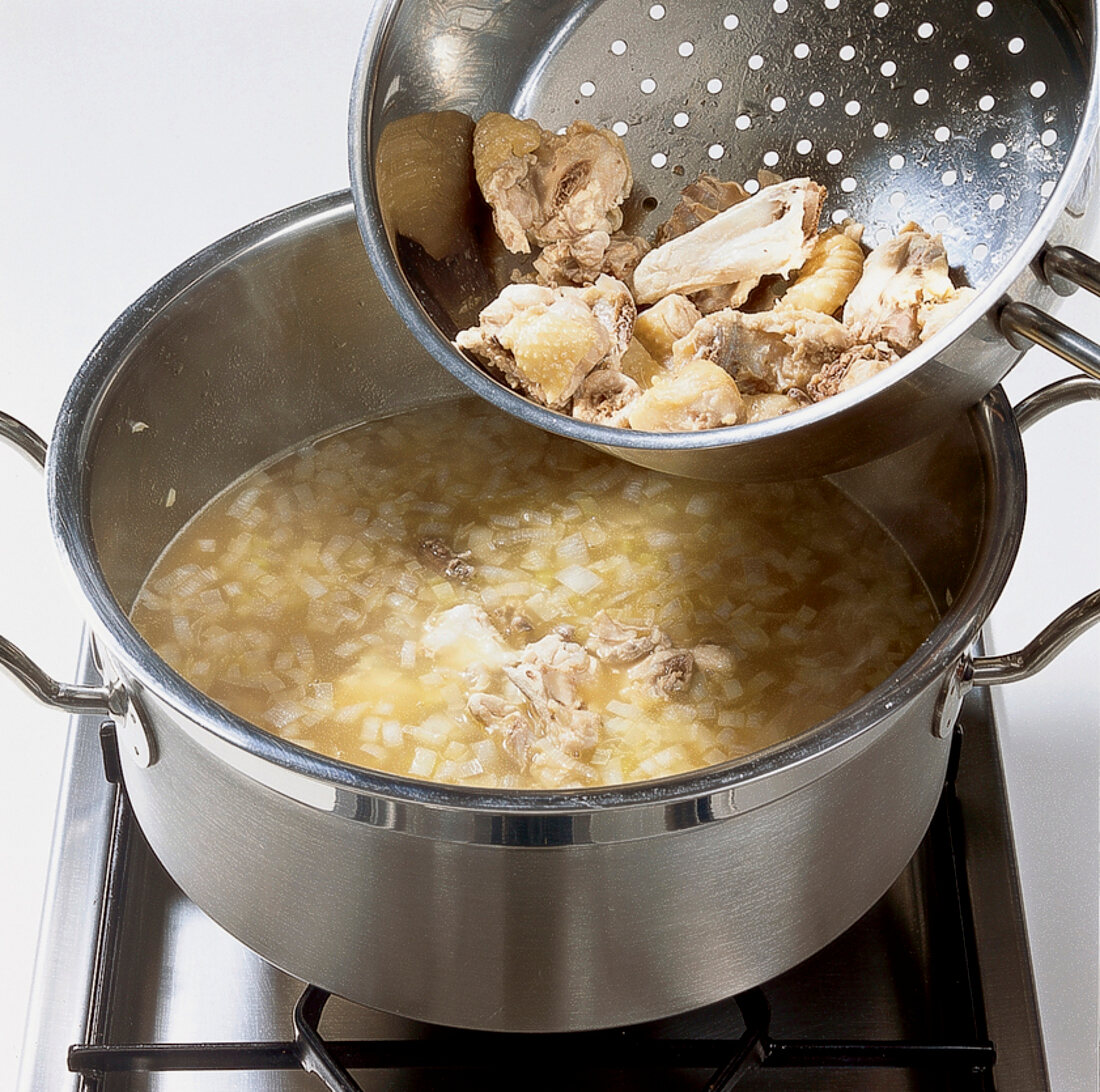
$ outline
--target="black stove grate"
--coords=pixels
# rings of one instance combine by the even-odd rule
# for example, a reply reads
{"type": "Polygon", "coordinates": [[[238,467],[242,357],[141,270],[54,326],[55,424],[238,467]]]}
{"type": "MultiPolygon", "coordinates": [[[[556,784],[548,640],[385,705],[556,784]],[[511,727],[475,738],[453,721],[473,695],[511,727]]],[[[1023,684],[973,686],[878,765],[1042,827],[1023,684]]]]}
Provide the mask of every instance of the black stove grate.
{"type": "MultiPolygon", "coordinates": [[[[599,1082],[592,1087],[688,1088],[724,1092],[773,1070],[839,1071],[868,1068],[911,1071],[928,1082],[913,1086],[965,1092],[993,1092],[994,1047],[987,1035],[965,863],[964,831],[953,780],[963,733],[957,727],[948,778],[926,840],[932,867],[926,877],[933,890],[930,934],[952,976],[933,1002],[943,1007],[938,1023],[949,1032],[933,1041],[772,1037],[768,986],[746,991],[722,1009],[724,1026],[700,1034],[654,1034],[651,1027],[543,1035],[479,1032],[434,1027],[424,1039],[325,1039],[319,1028],[329,993],[307,985],[294,1010],[295,1039],[263,1042],[119,1043],[109,1042],[110,1006],[119,939],[124,878],[133,822],[124,790],[119,785],[85,1042],[69,1048],[69,1070],[80,1075],[80,1092],[105,1092],[110,1075],[146,1073],[299,1070],[316,1075],[332,1092],[362,1092],[351,1071],[386,1071],[424,1074],[430,1087],[489,1089],[493,1087],[560,1088],[566,1078],[575,1089],[582,1073],[599,1082]],[[613,1085],[607,1081],[613,1072],[623,1080],[613,1085]]],[[[110,723],[101,732],[107,777],[118,783],[117,750],[110,723]]]]}

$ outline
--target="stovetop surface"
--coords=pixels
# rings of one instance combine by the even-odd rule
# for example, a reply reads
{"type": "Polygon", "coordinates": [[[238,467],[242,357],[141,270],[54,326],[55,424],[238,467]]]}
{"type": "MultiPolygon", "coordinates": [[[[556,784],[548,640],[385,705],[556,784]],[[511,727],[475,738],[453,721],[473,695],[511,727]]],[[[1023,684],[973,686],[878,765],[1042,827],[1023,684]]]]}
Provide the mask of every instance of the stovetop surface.
{"type": "MultiPolygon", "coordinates": [[[[1048,1089],[992,713],[987,694],[974,692],[961,713],[958,772],[917,855],[887,893],[855,926],[817,955],[760,988],[772,1014],[767,1034],[783,1043],[904,1042],[934,1049],[992,1042],[997,1055],[993,1069],[950,1067],[788,1069],[770,1065],[748,1072],[735,1086],[746,1090],[989,1090],[1037,1092],[1048,1089]]],[[[103,776],[98,721],[76,717],[70,742],[70,774],[63,805],[20,1091],[71,1088],[80,1092],[284,1092],[322,1088],[318,1079],[299,1070],[262,1069],[243,1072],[122,1072],[78,1077],[67,1069],[72,1044],[107,1044],[117,1051],[111,1063],[129,1069],[140,1056],[133,1044],[282,1043],[294,1040],[292,1014],[304,984],[266,963],[206,917],[168,878],[103,776]]],[[[464,1067],[355,1070],[362,1089],[561,1089],[703,1089],[746,1028],[737,1004],[726,1002],[645,1026],[572,1038],[478,1036],[432,1027],[333,999],[326,1007],[320,1029],[327,1040],[430,1044],[464,1067]],[[699,1038],[692,1059],[705,1055],[707,1064],[689,1069],[658,1064],[652,1041],[669,1048],[699,1038]],[[626,1061],[620,1069],[589,1066],[601,1041],[626,1061]],[[491,1068],[503,1056],[509,1065],[491,1068]]],[[[324,924],[302,920],[303,930],[324,924]]]]}

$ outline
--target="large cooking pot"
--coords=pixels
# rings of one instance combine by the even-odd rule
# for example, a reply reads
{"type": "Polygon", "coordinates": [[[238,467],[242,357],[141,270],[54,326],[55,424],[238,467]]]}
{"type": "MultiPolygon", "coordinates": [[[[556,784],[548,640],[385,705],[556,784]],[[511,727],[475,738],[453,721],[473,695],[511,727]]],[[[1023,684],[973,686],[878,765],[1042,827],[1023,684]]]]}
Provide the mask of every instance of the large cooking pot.
{"type": "MultiPolygon", "coordinates": [[[[837,483],[888,527],[914,560],[942,613],[942,621],[901,669],[861,701],[796,739],[723,766],[653,782],[585,792],[497,792],[441,786],[364,770],[302,750],[229,713],[178,676],[148,647],[126,618],[137,589],[166,542],[209,497],[267,456],[343,423],[457,396],[464,389],[425,354],[388,304],[362,252],[351,201],[340,193],[281,212],[217,243],[167,275],[119,318],[83,364],[66,397],[45,462],[52,530],[87,614],[108,682],[100,688],[56,684],[6,640],[0,658],[40,696],[66,708],[99,710],[117,721],[123,778],[137,819],[153,850],[186,893],[230,932],[286,971],[358,1002],[428,1021],[486,1029],[567,1030],[630,1023],[702,1005],[765,980],[818,950],[870,907],[903,869],[929,824],[944,778],[954,714],[967,687],[1026,675],[1100,613],[1100,593],[1072,609],[1022,655],[973,660],[968,652],[1010,571],[1024,520],[1025,467],[1017,421],[1000,390],[899,455],[836,476],[837,483]]],[[[1082,377],[1050,390],[1028,405],[1026,420],[1073,399],[1100,396],[1100,384],[1082,377]]],[[[0,431],[41,461],[45,445],[7,417],[0,431]]]]}

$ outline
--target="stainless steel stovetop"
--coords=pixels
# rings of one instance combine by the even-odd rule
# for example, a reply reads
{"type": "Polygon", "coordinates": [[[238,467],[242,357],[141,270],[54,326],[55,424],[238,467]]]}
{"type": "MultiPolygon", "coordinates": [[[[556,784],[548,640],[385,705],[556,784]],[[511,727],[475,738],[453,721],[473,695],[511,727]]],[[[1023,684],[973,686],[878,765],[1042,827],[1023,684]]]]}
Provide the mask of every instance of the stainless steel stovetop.
{"type": "MultiPolygon", "coordinates": [[[[414,1057],[415,1069],[370,1068],[353,1071],[362,1089],[558,1088],[703,1089],[737,1048],[748,1056],[737,1089],[876,1090],[972,1089],[1025,1092],[1048,1090],[1000,759],[988,695],[975,690],[962,708],[957,775],[919,852],[888,893],[850,931],[814,957],[741,1000],[747,1011],[771,1007],[764,1047],[749,1041],[741,1011],[732,1001],[639,1029],[576,1037],[482,1036],[421,1025],[334,999],[326,1006],[320,1030],[345,1056],[384,1062],[396,1055],[414,1057]],[[616,1064],[593,1064],[599,1050],[611,1051],[616,1064]],[[882,1054],[889,1065],[860,1066],[882,1054]]],[[[210,1062],[206,1044],[217,1044],[223,1064],[291,1065],[285,1049],[294,1039],[293,1012],[305,985],[269,965],[219,928],[175,887],[148,849],[116,788],[105,777],[99,720],[83,716],[72,720],[19,1092],[288,1092],[323,1088],[319,1078],[294,1069],[147,1072],[143,1069],[210,1062]]],[[[304,919],[302,929],[325,927],[304,919]]]]}

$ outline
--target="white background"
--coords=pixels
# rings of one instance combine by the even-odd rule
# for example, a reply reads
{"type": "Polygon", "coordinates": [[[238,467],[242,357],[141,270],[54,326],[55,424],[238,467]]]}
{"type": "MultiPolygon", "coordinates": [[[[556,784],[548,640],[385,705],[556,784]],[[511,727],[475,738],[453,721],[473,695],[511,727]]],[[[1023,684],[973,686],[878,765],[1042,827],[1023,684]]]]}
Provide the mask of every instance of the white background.
{"type": "MultiPolygon", "coordinates": [[[[346,186],[346,104],[367,4],[192,0],[186,6],[118,0],[91,5],[70,0],[9,0],[0,7],[0,406],[47,437],[69,381],[93,343],[120,311],[162,274],[217,237],[280,207],[346,186]]],[[[1031,941],[1055,1092],[1096,1089],[1098,782],[1100,739],[1100,627],[1035,678],[997,692],[1031,941]]],[[[0,996],[0,1090],[15,1079],[60,770],[66,717],[38,705],[0,672],[0,962],[6,978],[0,996]]],[[[1025,544],[1010,586],[993,616],[989,645],[997,652],[1022,645],[1057,611],[1099,583],[1100,405],[1093,403],[1046,420],[1027,439],[1032,484],[1025,544]]],[[[79,635],[78,606],[59,579],[39,475],[9,449],[0,446],[0,633],[16,641],[58,678],[71,677],[79,635]]],[[[1068,371],[1058,361],[1034,350],[1006,383],[1015,399],[1068,371]]],[[[1062,314],[1100,339],[1100,303],[1079,293],[1062,314]]]]}

